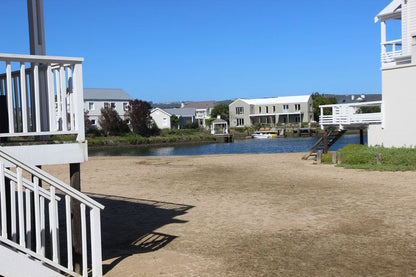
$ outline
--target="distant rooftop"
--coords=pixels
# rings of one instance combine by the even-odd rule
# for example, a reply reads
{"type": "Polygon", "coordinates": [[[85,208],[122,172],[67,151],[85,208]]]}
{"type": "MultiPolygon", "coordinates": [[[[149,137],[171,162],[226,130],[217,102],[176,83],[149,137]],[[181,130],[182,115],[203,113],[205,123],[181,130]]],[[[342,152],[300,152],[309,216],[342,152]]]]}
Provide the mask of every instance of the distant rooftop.
{"type": "Polygon", "coordinates": [[[200,101],[196,102],[184,102],[183,108],[192,108],[201,109],[212,108],[216,105],[215,101],[200,101]]]}
{"type": "Polygon", "coordinates": [[[251,105],[269,105],[278,104],[297,103],[301,103],[308,102],[310,97],[312,97],[309,95],[303,95],[299,96],[290,96],[280,97],[268,98],[248,99],[239,99],[251,105]]]}
{"type": "Polygon", "coordinates": [[[172,114],[177,116],[186,117],[190,117],[195,116],[196,110],[195,108],[174,108],[172,109],[162,109],[166,112],[172,115],[172,114]]]}
{"type": "Polygon", "coordinates": [[[101,100],[110,101],[129,101],[134,99],[127,93],[124,90],[120,89],[113,89],[93,88],[84,88],[84,101],[89,101],[93,100],[97,101],[101,100]]]}
{"type": "Polygon", "coordinates": [[[331,94],[323,94],[323,96],[328,97],[334,97],[337,101],[339,104],[348,103],[371,102],[374,101],[381,101],[382,99],[382,95],[380,94],[347,94],[343,95],[331,94]]]}

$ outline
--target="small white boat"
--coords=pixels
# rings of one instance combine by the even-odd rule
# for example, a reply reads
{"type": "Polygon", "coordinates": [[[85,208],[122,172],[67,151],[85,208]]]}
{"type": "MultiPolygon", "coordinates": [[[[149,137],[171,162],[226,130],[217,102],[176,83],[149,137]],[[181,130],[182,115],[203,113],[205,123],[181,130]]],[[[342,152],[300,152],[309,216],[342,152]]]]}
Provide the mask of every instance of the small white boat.
{"type": "Polygon", "coordinates": [[[273,136],[271,134],[263,133],[257,133],[255,134],[254,134],[251,136],[255,139],[271,139],[273,136]]]}

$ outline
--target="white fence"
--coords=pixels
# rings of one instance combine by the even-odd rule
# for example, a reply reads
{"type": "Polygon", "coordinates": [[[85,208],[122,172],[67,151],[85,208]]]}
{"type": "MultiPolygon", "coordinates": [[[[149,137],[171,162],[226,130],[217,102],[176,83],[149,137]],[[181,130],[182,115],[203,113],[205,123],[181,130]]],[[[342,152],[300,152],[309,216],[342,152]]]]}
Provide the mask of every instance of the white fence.
{"type": "Polygon", "coordinates": [[[0,137],[27,136],[54,135],[77,134],[77,141],[84,141],[83,87],[82,72],[82,58],[54,57],[48,56],[0,54],[0,90],[0,111],[3,110],[0,137]],[[7,109],[7,114],[4,110],[7,109]]]}
{"type": "Polygon", "coordinates": [[[32,258],[71,276],[78,276],[74,271],[74,265],[72,249],[72,235],[75,228],[81,228],[82,240],[82,276],[88,276],[88,268],[91,267],[92,276],[102,276],[102,268],[100,210],[104,208],[102,205],[66,184],[38,168],[24,164],[9,154],[0,149],[0,202],[1,226],[0,242],[28,255],[32,258]],[[80,212],[81,226],[74,226],[71,222],[71,203],[78,203],[80,212]],[[13,165],[14,170],[4,167],[13,165]],[[60,228],[64,228],[65,232],[60,232],[60,228]],[[66,251],[61,251],[61,247],[66,251]]]}
{"type": "Polygon", "coordinates": [[[323,105],[320,106],[320,123],[322,130],[326,127],[331,126],[338,127],[342,129],[345,127],[359,126],[363,125],[363,126],[371,124],[378,124],[382,123],[382,101],[376,101],[372,102],[354,103],[349,104],[345,104],[323,105]],[[364,107],[380,107],[380,112],[373,112],[365,113],[364,107]],[[324,109],[331,109],[330,115],[324,115],[324,109]]]}
{"type": "Polygon", "coordinates": [[[381,59],[382,63],[389,63],[394,62],[395,57],[401,56],[403,54],[401,49],[402,45],[402,41],[403,40],[399,39],[397,40],[393,40],[385,42],[381,44],[382,48],[381,59]]]}

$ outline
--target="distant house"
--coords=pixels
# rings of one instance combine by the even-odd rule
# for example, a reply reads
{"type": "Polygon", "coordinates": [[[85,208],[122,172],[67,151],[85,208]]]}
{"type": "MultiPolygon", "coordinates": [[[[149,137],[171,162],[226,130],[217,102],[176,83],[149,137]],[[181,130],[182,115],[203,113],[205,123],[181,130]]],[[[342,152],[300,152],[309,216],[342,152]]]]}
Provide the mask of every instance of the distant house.
{"type": "Polygon", "coordinates": [[[211,118],[211,113],[216,104],[215,101],[200,101],[198,102],[186,102],[182,103],[182,108],[195,108],[196,111],[195,116],[196,121],[200,127],[206,127],[205,120],[211,118]]]}
{"type": "Polygon", "coordinates": [[[171,118],[172,114],[169,113],[164,110],[159,108],[156,108],[151,111],[150,115],[154,123],[161,129],[171,129],[171,118]]]}
{"type": "Polygon", "coordinates": [[[88,116],[92,124],[100,127],[98,123],[98,119],[101,114],[101,109],[107,107],[113,107],[117,112],[121,118],[125,119],[125,114],[128,108],[129,102],[134,99],[122,89],[113,89],[91,88],[84,88],[84,111],[88,111],[88,116]]]}
{"type": "Polygon", "coordinates": [[[156,108],[151,111],[150,116],[160,129],[171,128],[171,116],[174,115],[178,117],[179,119],[179,123],[178,128],[180,128],[186,124],[189,123],[195,122],[195,118],[196,110],[195,108],[182,108],[164,109],[156,108]]]}
{"type": "Polygon", "coordinates": [[[357,103],[365,102],[380,101],[382,100],[382,95],[380,94],[346,94],[342,95],[334,94],[323,94],[323,96],[328,97],[333,97],[337,100],[338,104],[357,103]]]}
{"type": "Polygon", "coordinates": [[[270,98],[248,99],[237,99],[229,105],[229,109],[230,127],[249,127],[257,123],[264,124],[269,124],[273,126],[279,123],[290,123],[309,122],[313,120],[313,116],[312,97],[309,95],[305,95],[301,96],[294,96],[270,98]]]}

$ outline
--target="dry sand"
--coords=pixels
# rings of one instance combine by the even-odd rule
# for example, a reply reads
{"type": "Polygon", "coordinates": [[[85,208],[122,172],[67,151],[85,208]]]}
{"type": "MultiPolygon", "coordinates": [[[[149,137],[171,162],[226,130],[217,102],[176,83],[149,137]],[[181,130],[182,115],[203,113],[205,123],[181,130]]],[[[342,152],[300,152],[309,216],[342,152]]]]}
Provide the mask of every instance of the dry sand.
{"type": "MultiPolygon", "coordinates": [[[[94,157],[82,166],[82,190],[95,198],[107,207],[102,213],[104,273],[108,276],[407,276],[416,275],[416,172],[371,172],[359,170],[348,170],[328,165],[314,165],[312,161],[302,161],[300,153],[290,154],[230,155],[174,157],[94,157]]],[[[68,182],[68,168],[63,166],[49,166],[46,170],[68,182]]]]}

